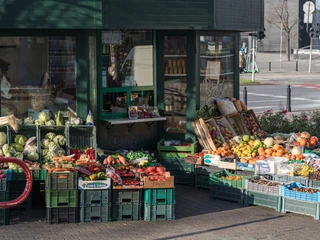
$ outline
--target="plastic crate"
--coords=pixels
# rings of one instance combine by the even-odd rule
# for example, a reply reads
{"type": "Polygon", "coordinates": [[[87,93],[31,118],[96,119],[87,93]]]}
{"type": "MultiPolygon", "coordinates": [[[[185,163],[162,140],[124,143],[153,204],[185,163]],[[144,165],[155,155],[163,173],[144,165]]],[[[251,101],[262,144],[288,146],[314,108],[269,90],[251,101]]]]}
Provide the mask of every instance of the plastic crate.
{"type": "Polygon", "coordinates": [[[77,207],[78,205],[78,190],[58,190],[50,191],[46,190],[46,206],[47,208],[68,207],[77,207]]]}
{"type": "Polygon", "coordinates": [[[300,188],[304,186],[299,183],[294,182],[292,183],[286,184],[286,185],[281,187],[281,196],[288,198],[291,198],[304,201],[312,202],[316,202],[320,203],[320,192],[312,193],[314,194],[309,193],[294,191],[290,189],[295,188],[300,188]]]}
{"type": "Polygon", "coordinates": [[[1,192],[0,195],[0,202],[3,202],[8,200],[9,198],[9,193],[7,192],[1,192]]]}
{"type": "Polygon", "coordinates": [[[245,179],[244,175],[240,180],[237,181],[233,180],[226,180],[221,178],[221,177],[226,176],[236,176],[236,174],[232,174],[229,172],[225,170],[223,170],[221,171],[216,173],[210,174],[210,184],[222,185],[235,188],[244,189],[245,185],[245,179]]]}
{"type": "Polygon", "coordinates": [[[97,158],[97,153],[96,149],[97,145],[96,140],[96,130],[95,126],[91,126],[82,125],[78,126],[66,126],[67,147],[67,151],[69,155],[70,153],[70,149],[75,146],[78,148],[92,148],[95,150],[96,160],[97,158]]]}
{"type": "MultiPolygon", "coordinates": [[[[9,169],[7,174],[8,174],[10,181],[24,181],[26,180],[25,173],[22,171],[10,170],[9,169]]],[[[45,180],[46,172],[46,170],[44,169],[41,169],[37,170],[31,170],[32,175],[32,179],[35,181],[40,181],[45,180]]]]}
{"type": "Polygon", "coordinates": [[[320,206],[318,203],[312,202],[302,201],[294,199],[292,199],[284,197],[283,199],[282,197],[282,213],[290,212],[304,215],[311,216],[316,220],[319,220],[320,210],[320,206]]]}
{"type": "Polygon", "coordinates": [[[213,184],[211,184],[210,187],[210,197],[214,199],[217,199],[230,201],[235,202],[239,204],[243,204],[243,200],[244,190],[242,189],[235,188],[221,185],[213,184]]]}
{"type": "Polygon", "coordinates": [[[275,211],[280,212],[281,212],[282,204],[282,197],[280,196],[272,195],[264,193],[258,192],[248,191],[246,190],[244,194],[244,204],[247,205],[253,205],[262,206],[270,208],[273,208],[275,211]]]}
{"type": "MultiPolygon", "coordinates": [[[[20,205],[10,208],[11,209],[31,209],[32,207],[32,203],[33,199],[32,197],[32,193],[30,193],[28,197],[27,197],[25,201],[23,201],[20,205]]],[[[10,193],[9,196],[9,200],[13,200],[20,196],[22,194],[20,193],[10,193]]]]}
{"type": "Polygon", "coordinates": [[[160,204],[162,205],[156,204],[144,204],[144,220],[147,221],[169,220],[174,220],[175,218],[175,204],[160,204]]]}
{"type": "Polygon", "coordinates": [[[217,167],[213,166],[204,166],[196,165],[195,167],[195,171],[196,175],[200,174],[201,175],[209,175],[211,173],[215,173],[221,171],[221,169],[217,167]]]}
{"type": "Polygon", "coordinates": [[[195,170],[195,165],[193,164],[185,163],[185,159],[183,158],[168,158],[160,157],[158,160],[159,163],[163,165],[166,169],[168,171],[177,171],[194,172],[195,170]]]}
{"type": "Polygon", "coordinates": [[[170,173],[173,177],[174,175],[174,182],[175,184],[186,185],[194,186],[194,173],[190,172],[178,171],[170,171],[170,173]]]}
{"type": "Polygon", "coordinates": [[[198,174],[196,175],[195,176],[195,187],[199,188],[210,189],[209,175],[202,175],[198,174]]]}
{"type": "Polygon", "coordinates": [[[80,190],[80,197],[79,195],[80,201],[79,200],[80,204],[81,207],[90,206],[105,206],[111,204],[112,200],[111,199],[111,195],[112,191],[110,190],[80,190]]]}
{"type": "Polygon", "coordinates": [[[253,171],[241,170],[237,170],[236,169],[235,174],[240,176],[251,177],[255,175],[255,172],[253,171]]]}
{"type": "Polygon", "coordinates": [[[9,225],[10,223],[9,209],[0,209],[0,226],[3,225],[9,225]]]}
{"type": "Polygon", "coordinates": [[[142,204],[135,203],[133,204],[113,204],[112,207],[112,221],[130,221],[141,220],[142,218],[142,204]]]}
{"type": "Polygon", "coordinates": [[[144,192],[144,204],[168,204],[175,204],[175,188],[167,188],[165,189],[145,189],[144,192]]]}
{"type": "Polygon", "coordinates": [[[308,186],[314,188],[320,188],[320,181],[318,180],[310,180],[309,178],[308,186]]]}
{"type": "Polygon", "coordinates": [[[96,206],[98,205],[92,206],[86,206],[80,207],[80,222],[84,223],[87,222],[110,222],[111,220],[111,204],[107,204],[109,205],[104,205],[96,206]]]}
{"type": "Polygon", "coordinates": [[[143,200],[142,196],[143,194],[143,190],[141,189],[113,189],[112,194],[112,204],[138,204],[142,203],[143,200]]]}
{"type": "MultiPolygon", "coordinates": [[[[273,183],[278,183],[282,185],[276,186],[270,186],[263,184],[255,183],[251,181],[249,180],[251,179],[245,179],[245,189],[249,191],[258,192],[280,196],[281,194],[281,187],[283,184],[279,182],[272,181],[268,181],[268,182],[273,183]]],[[[258,179],[261,177],[257,176],[255,177],[251,178],[253,179],[258,179]]]]}
{"type": "MultiPolygon", "coordinates": [[[[14,143],[14,140],[17,135],[22,135],[26,137],[28,139],[31,137],[36,137],[37,139],[37,152],[40,153],[39,136],[39,126],[37,125],[21,125],[18,131],[19,132],[16,132],[12,129],[10,129],[10,143],[14,143]]],[[[40,159],[39,160],[40,162],[40,159]]]]}
{"type": "Polygon", "coordinates": [[[276,174],[275,176],[274,174],[274,181],[283,182],[285,183],[294,182],[300,183],[306,186],[308,186],[308,180],[309,182],[308,178],[303,177],[299,176],[295,176],[281,175],[276,174]]]}
{"type": "Polygon", "coordinates": [[[79,220],[79,209],[76,207],[68,207],[66,208],[47,208],[46,216],[47,222],[47,223],[51,224],[66,223],[77,223],[79,220]]]}
{"type": "Polygon", "coordinates": [[[77,184],[78,185],[77,173],[75,172],[76,173],[70,172],[72,173],[47,173],[46,176],[46,189],[49,190],[69,190],[76,189],[78,188],[77,184]]]}
{"type": "Polygon", "coordinates": [[[1,193],[2,192],[8,192],[9,190],[9,184],[7,178],[3,179],[0,179],[0,195],[1,193]]]}
{"type": "Polygon", "coordinates": [[[157,149],[158,153],[163,152],[181,152],[192,153],[192,154],[196,152],[197,148],[197,141],[192,143],[187,143],[191,145],[189,146],[165,146],[164,144],[165,140],[163,139],[161,139],[157,144],[157,149]]]}

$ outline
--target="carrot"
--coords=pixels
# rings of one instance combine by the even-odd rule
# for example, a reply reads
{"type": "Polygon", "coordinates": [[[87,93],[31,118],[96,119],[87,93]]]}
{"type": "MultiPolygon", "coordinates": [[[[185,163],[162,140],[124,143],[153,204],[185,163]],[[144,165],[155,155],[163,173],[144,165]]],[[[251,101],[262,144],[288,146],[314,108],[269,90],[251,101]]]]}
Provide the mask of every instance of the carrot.
{"type": "Polygon", "coordinates": [[[125,165],[126,163],[126,159],[124,157],[120,156],[118,156],[118,158],[121,163],[121,164],[125,165]]]}

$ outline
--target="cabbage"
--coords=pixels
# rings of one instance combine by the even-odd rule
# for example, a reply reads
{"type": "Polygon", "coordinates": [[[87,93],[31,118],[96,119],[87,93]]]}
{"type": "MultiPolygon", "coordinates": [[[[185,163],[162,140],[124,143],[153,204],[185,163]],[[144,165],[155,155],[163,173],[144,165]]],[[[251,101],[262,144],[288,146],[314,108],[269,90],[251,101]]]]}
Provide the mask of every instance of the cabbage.
{"type": "Polygon", "coordinates": [[[24,147],[19,144],[15,143],[14,142],[11,146],[17,151],[19,152],[23,152],[24,151],[24,147]]]}
{"type": "Polygon", "coordinates": [[[49,148],[49,152],[52,153],[56,153],[60,148],[61,147],[57,144],[53,142],[50,142],[48,148],[49,148]]]}
{"type": "Polygon", "coordinates": [[[65,136],[61,135],[57,135],[53,140],[55,143],[61,145],[59,146],[64,146],[66,144],[66,140],[65,136]]]}
{"type": "Polygon", "coordinates": [[[1,148],[0,151],[0,155],[1,157],[5,155],[4,154],[1,148]]]}
{"type": "Polygon", "coordinates": [[[0,132],[0,144],[1,146],[7,143],[7,134],[3,132],[0,132]]]}
{"type": "Polygon", "coordinates": [[[49,147],[50,140],[48,139],[42,139],[41,142],[41,148],[46,149],[50,148],[49,147]]]}
{"type": "Polygon", "coordinates": [[[45,125],[48,126],[55,126],[56,124],[54,120],[50,120],[46,122],[45,125]]]}
{"type": "Polygon", "coordinates": [[[5,152],[4,156],[5,154],[5,157],[12,157],[12,154],[9,152],[5,152]]]}
{"type": "Polygon", "coordinates": [[[2,151],[5,152],[3,153],[10,152],[9,148],[10,148],[8,144],[4,144],[2,147],[2,151]]]}
{"type": "Polygon", "coordinates": [[[35,161],[39,160],[39,154],[36,152],[30,152],[26,155],[26,159],[31,161],[35,161]]]}
{"type": "Polygon", "coordinates": [[[50,132],[46,134],[45,137],[46,138],[52,141],[53,141],[53,140],[56,136],[56,134],[52,132],[50,132]]]}
{"type": "Polygon", "coordinates": [[[35,119],[35,124],[38,125],[45,125],[45,122],[40,121],[42,120],[37,119],[36,121],[35,119]]]}
{"type": "Polygon", "coordinates": [[[23,160],[23,153],[21,152],[17,152],[13,154],[13,158],[14,157],[18,159],[23,160]]]}
{"type": "Polygon", "coordinates": [[[48,114],[49,113],[47,113],[43,111],[41,112],[40,112],[38,116],[38,120],[40,120],[40,121],[45,123],[46,122],[50,120],[50,118],[48,114]]]}
{"type": "Polygon", "coordinates": [[[42,149],[41,152],[41,156],[43,157],[48,154],[49,150],[47,149],[42,149]]]}
{"type": "Polygon", "coordinates": [[[34,121],[32,117],[28,117],[24,119],[24,124],[26,125],[30,125],[34,124],[34,121]]]}
{"type": "Polygon", "coordinates": [[[9,169],[15,170],[19,170],[19,166],[16,164],[12,163],[8,163],[9,169]]]}
{"type": "Polygon", "coordinates": [[[14,139],[14,142],[17,144],[21,144],[19,145],[24,146],[26,141],[27,141],[27,138],[25,136],[21,135],[16,135],[14,139]]]}

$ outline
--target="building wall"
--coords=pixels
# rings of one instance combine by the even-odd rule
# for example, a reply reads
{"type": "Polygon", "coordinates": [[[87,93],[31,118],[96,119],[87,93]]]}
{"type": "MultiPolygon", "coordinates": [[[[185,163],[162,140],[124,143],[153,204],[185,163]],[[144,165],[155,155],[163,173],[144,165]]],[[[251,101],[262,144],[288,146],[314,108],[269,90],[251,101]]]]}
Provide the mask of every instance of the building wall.
{"type": "MultiPolygon", "coordinates": [[[[271,25],[267,22],[268,17],[272,14],[273,10],[273,8],[271,4],[271,2],[279,2],[276,0],[265,0],[265,21],[264,21],[266,32],[265,31],[266,36],[260,44],[259,49],[260,51],[271,52],[279,51],[280,49],[280,38],[281,40],[280,30],[277,26],[271,25]]],[[[295,18],[299,17],[299,1],[291,1],[289,0],[288,3],[289,12],[291,20],[291,22],[293,18],[295,18]]],[[[297,24],[293,27],[290,45],[290,48],[298,48],[298,43],[299,37],[298,33],[299,25],[297,24]]],[[[285,44],[286,40],[284,36],[283,38],[283,50],[285,50],[285,44]]]]}

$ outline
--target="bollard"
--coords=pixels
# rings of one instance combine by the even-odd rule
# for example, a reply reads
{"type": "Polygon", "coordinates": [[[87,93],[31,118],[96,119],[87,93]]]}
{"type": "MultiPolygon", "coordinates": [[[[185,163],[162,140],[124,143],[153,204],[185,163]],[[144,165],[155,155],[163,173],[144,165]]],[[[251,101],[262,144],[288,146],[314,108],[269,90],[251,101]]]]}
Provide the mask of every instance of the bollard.
{"type": "Polygon", "coordinates": [[[247,87],[244,87],[243,94],[243,101],[246,106],[247,104],[247,87]]]}
{"type": "Polygon", "coordinates": [[[271,71],[271,60],[269,60],[269,71],[271,71]]]}
{"type": "Polygon", "coordinates": [[[296,70],[298,73],[298,60],[296,60],[296,70]]]}
{"type": "Polygon", "coordinates": [[[290,85],[288,85],[287,92],[287,111],[290,112],[291,112],[291,89],[290,85]]]}

